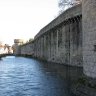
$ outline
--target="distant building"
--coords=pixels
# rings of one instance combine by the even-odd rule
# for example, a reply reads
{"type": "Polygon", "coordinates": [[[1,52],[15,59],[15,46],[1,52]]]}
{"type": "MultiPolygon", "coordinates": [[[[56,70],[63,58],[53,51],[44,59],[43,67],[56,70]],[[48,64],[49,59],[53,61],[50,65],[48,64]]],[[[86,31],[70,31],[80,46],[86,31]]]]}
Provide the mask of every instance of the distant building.
{"type": "Polygon", "coordinates": [[[24,41],[21,39],[14,39],[14,45],[12,46],[13,50],[13,52],[15,55],[19,53],[19,48],[18,50],[19,47],[17,46],[24,44],[24,41]]]}
{"type": "Polygon", "coordinates": [[[0,54],[12,54],[13,52],[13,51],[12,47],[7,44],[4,44],[0,43],[0,54]]]}

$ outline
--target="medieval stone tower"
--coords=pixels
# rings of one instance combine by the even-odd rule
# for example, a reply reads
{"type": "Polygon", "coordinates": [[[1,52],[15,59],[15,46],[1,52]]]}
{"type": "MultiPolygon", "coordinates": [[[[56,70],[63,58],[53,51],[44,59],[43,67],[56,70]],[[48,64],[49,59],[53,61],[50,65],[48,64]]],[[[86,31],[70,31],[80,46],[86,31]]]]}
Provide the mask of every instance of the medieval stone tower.
{"type": "Polygon", "coordinates": [[[20,53],[19,47],[18,46],[23,44],[23,40],[21,39],[14,39],[13,52],[16,56],[19,52],[20,53]]]}
{"type": "Polygon", "coordinates": [[[83,35],[83,64],[84,72],[87,76],[91,77],[96,78],[96,0],[83,0],[82,5],[82,19],[83,35]]]}

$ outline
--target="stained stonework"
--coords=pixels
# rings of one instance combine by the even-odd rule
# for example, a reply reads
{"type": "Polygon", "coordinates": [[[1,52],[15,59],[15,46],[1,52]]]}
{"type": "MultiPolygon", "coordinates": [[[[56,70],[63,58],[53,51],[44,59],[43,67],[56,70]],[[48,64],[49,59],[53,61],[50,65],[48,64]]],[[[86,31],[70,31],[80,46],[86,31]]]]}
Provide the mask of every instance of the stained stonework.
{"type": "Polygon", "coordinates": [[[21,47],[21,54],[24,55],[32,55],[32,57],[36,57],[36,58],[52,62],[54,62],[68,65],[75,66],[82,66],[82,32],[81,11],[81,5],[79,5],[69,9],[62,14],[51,22],[51,23],[46,26],[42,29],[40,31],[35,37],[34,42],[31,42],[22,46],[21,47]]]}
{"type": "Polygon", "coordinates": [[[87,76],[91,77],[96,78],[96,50],[95,52],[96,48],[95,50],[96,40],[96,0],[83,0],[82,5],[82,20],[83,36],[83,62],[84,72],[87,76]]]}
{"type": "Polygon", "coordinates": [[[54,62],[68,65],[75,66],[82,66],[83,63],[84,71],[84,72],[87,76],[95,78],[96,76],[96,26],[96,1],[94,0],[83,0],[82,4],[82,8],[81,9],[81,5],[79,5],[69,9],[59,16],[46,26],[40,30],[40,32],[36,35],[34,40],[31,42],[20,47],[21,54],[26,55],[31,55],[32,57],[36,57],[36,58],[52,62],[54,62]],[[83,27],[83,31],[82,29],[83,27]]]}

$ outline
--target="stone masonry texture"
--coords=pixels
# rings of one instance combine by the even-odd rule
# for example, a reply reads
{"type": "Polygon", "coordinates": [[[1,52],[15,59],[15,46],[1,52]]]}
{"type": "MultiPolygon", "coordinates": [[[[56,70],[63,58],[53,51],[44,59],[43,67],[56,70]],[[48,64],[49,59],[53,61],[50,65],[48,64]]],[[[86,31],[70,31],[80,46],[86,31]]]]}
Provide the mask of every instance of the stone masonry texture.
{"type": "Polygon", "coordinates": [[[22,46],[21,47],[21,54],[26,55],[32,55],[34,57],[44,60],[52,62],[54,62],[68,65],[75,66],[82,66],[82,36],[81,13],[81,5],[79,5],[69,9],[62,14],[51,22],[51,23],[46,26],[42,29],[40,31],[35,37],[34,41],[31,42],[22,46]]]}
{"type": "Polygon", "coordinates": [[[87,76],[91,77],[96,78],[96,0],[83,0],[82,5],[82,21],[83,37],[83,62],[84,72],[87,76]]]}
{"type": "Polygon", "coordinates": [[[29,55],[33,57],[51,62],[59,63],[67,65],[74,66],[83,67],[84,71],[83,71],[85,75],[90,76],[88,77],[96,78],[96,26],[96,1],[94,0],[83,0],[82,5],[78,5],[67,10],[51,22],[39,31],[37,35],[35,36],[34,40],[26,44],[19,46],[19,50],[17,54],[25,55],[29,55]]]}

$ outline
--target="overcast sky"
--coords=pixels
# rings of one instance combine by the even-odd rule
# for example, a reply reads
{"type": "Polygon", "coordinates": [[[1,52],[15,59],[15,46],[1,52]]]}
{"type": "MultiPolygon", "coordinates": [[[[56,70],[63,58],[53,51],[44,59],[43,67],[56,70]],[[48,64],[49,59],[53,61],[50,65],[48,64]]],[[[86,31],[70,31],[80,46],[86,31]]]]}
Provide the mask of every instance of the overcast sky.
{"type": "Polygon", "coordinates": [[[13,40],[19,38],[19,39],[23,39],[28,40],[29,38],[33,38],[39,31],[41,29],[56,17],[54,16],[57,16],[58,12],[58,0],[0,0],[0,41],[4,42],[2,43],[13,44],[13,40]]]}

